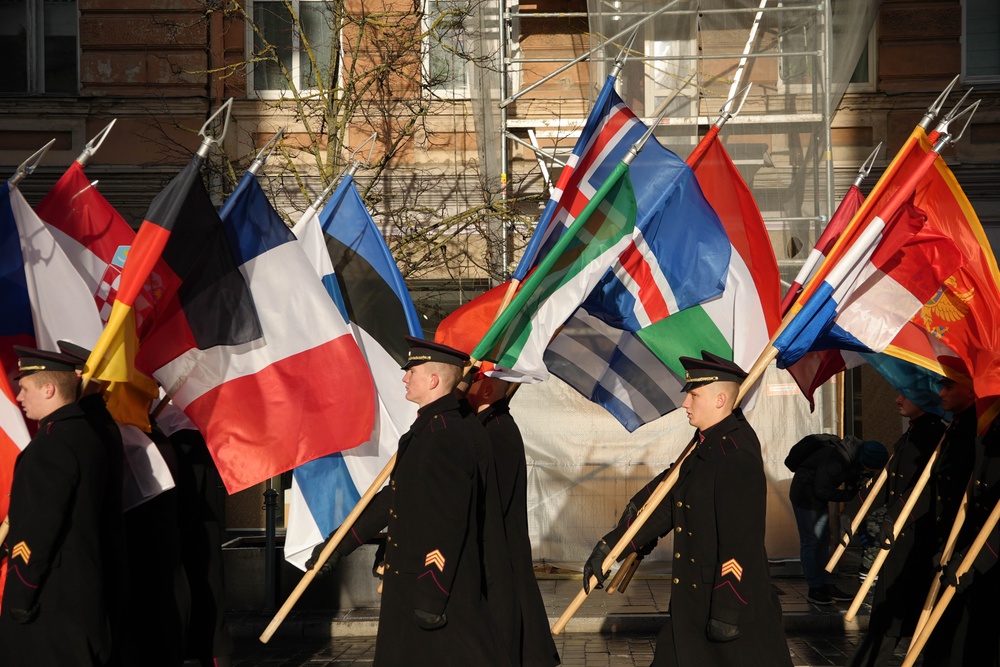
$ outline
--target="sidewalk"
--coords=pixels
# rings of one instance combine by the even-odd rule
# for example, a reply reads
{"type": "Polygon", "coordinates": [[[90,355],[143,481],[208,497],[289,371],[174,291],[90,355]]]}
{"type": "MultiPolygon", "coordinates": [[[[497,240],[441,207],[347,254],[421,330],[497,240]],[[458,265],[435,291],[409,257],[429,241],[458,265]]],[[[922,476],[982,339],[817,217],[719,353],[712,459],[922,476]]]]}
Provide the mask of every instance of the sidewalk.
{"type": "MultiPolygon", "coordinates": [[[[619,634],[655,636],[668,613],[671,584],[667,563],[657,572],[654,565],[641,569],[624,593],[607,594],[605,590],[594,591],[567,626],[564,634],[619,634]]],[[[805,600],[808,588],[795,563],[783,564],[772,564],[772,583],[781,604],[786,633],[856,633],[866,631],[870,606],[865,603],[852,623],[845,622],[844,616],[850,604],[846,602],[825,606],[815,605],[805,600]]],[[[278,630],[275,638],[372,637],[377,632],[378,608],[359,608],[332,612],[292,612],[278,630]]],[[[538,581],[551,625],[559,618],[581,588],[581,575],[556,568],[555,572],[539,573],[538,581]]],[[[227,618],[232,635],[239,638],[257,638],[270,619],[259,613],[232,613],[227,618]]],[[[840,574],[835,578],[838,588],[854,593],[860,587],[854,574],[840,574]]],[[[857,571],[850,565],[849,555],[843,569],[849,572],[857,571]]]]}

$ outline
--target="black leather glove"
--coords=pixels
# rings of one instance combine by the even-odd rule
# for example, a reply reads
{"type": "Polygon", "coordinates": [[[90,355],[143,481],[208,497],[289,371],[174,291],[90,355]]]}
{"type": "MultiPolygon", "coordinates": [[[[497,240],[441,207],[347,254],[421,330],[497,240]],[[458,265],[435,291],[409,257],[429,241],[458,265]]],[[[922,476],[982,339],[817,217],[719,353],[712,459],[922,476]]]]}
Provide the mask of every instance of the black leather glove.
{"type": "Polygon", "coordinates": [[[440,614],[434,614],[418,609],[414,609],[414,613],[418,626],[424,630],[434,630],[445,626],[447,622],[446,614],[444,612],[440,614]]]}
{"type": "Polygon", "coordinates": [[[12,607],[10,610],[10,615],[13,620],[20,624],[26,624],[30,623],[36,619],[40,610],[40,606],[37,603],[27,610],[12,607]]]}
{"type": "Polygon", "coordinates": [[[611,548],[602,538],[595,546],[590,556],[584,565],[583,570],[583,586],[584,590],[588,595],[590,592],[590,580],[591,576],[597,577],[598,582],[595,589],[601,589],[606,578],[606,574],[603,570],[603,565],[604,561],[610,553],[611,548]]]}
{"type": "Polygon", "coordinates": [[[884,521],[879,534],[878,543],[879,548],[884,549],[891,549],[894,545],[895,541],[894,530],[895,518],[886,515],[886,517],[884,521]]]}
{"type": "Polygon", "coordinates": [[[934,571],[941,572],[944,568],[942,561],[944,557],[944,551],[945,550],[941,549],[936,552],[932,558],[932,563],[934,571]]]}
{"type": "MultiPolygon", "coordinates": [[[[318,561],[323,550],[332,536],[332,533],[325,541],[315,546],[310,557],[305,564],[307,570],[312,570],[318,561]]],[[[338,565],[341,558],[340,553],[335,549],[328,559],[324,562],[317,573],[317,575],[328,573],[338,565]]]]}
{"type": "Polygon", "coordinates": [[[649,555],[658,544],[658,538],[654,538],[654,539],[644,545],[640,546],[637,550],[637,556],[640,560],[649,555]]]}
{"type": "Polygon", "coordinates": [[[384,575],[384,568],[383,570],[387,543],[384,541],[379,544],[377,548],[372,567],[372,573],[374,577],[382,579],[384,575]]]}
{"type": "Polygon", "coordinates": [[[712,642],[722,643],[732,641],[740,637],[740,630],[738,625],[730,624],[710,618],[706,630],[707,638],[712,642]]]}
{"type": "Polygon", "coordinates": [[[963,593],[972,583],[975,572],[975,568],[971,568],[959,578],[957,575],[958,570],[964,558],[964,554],[960,553],[955,553],[944,569],[942,576],[942,582],[946,585],[954,586],[959,594],[963,593]]]}

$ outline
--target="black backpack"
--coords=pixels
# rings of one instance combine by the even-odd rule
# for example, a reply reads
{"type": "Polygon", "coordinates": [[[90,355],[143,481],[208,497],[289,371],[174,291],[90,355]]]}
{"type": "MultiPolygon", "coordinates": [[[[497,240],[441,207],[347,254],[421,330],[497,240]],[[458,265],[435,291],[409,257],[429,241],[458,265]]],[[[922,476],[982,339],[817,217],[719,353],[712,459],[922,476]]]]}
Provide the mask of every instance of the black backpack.
{"type": "Polygon", "coordinates": [[[790,450],[784,461],[785,466],[794,473],[803,462],[821,449],[842,440],[834,434],[813,434],[805,437],[795,444],[790,450]]]}

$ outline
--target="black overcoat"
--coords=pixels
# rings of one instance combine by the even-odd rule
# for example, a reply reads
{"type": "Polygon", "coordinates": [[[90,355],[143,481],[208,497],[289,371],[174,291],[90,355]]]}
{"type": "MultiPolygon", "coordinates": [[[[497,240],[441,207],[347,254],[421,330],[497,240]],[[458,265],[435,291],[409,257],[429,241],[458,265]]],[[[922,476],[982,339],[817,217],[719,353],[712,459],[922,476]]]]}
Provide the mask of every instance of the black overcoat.
{"type": "Polygon", "coordinates": [[[104,502],[106,494],[107,455],[104,444],[86,419],[80,405],[71,402],[39,421],[39,431],[17,458],[11,487],[10,530],[5,544],[10,554],[0,624],[3,664],[13,667],[55,667],[101,665],[110,655],[110,634],[103,587],[101,537],[104,533],[104,502]],[[28,610],[38,605],[38,617],[26,624],[19,624],[10,613],[14,609],[28,610]]]}
{"type": "MultiPolygon", "coordinates": [[[[1000,635],[996,628],[997,600],[1000,595],[1000,568],[996,567],[1000,550],[1000,528],[994,526],[986,543],[974,562],[974,574],[971,584],[965,592],[955,595],[929,640],[925,650],[924,665],[928,667],[971,665],[994,667],[1000,666],[1000,635]]],[[[966,518],[959,535],[954,558],[962,559],[983,527],[1000,498],[1000,421],[995,420],[976,448],[976,459],[966,518]]]]}
{"type": "Polygon", "coordinates": [[[523,667],[548,667],[559,664],[559,657],[552,637],[544,604],[533,569],[531,547],[528,530],[526,465],[524,444],[521,434],[510,412],[507,400],[502,398],[479,413],[479,418],[486,429],[492,447],[493,465],[502,509],[504,530],[510,556],[514,595],[520,611],[520,628],[516,635],[516,644],[512,653],[523,667]]]}
{"type": "Polygon", "coordinates": [[[387,526],[384,582],[374,662],[375,667],[464,667],[471,665],[507,667],[511,662],[486,604],[486,575],[481,554],[483,509],[481,459],[490,450],[487,435],[475,419],[466,419],[455,397],[445,396],[421,408],[410,430],[401,437],[396,461],[388,486],[378,493],[359,518],[340,553],[346,553],[387,526]],[[421,630],[414,616],[414,609],[447,616],[447,624],[438,630],[421,630]]]}
{"type": "MultiPolygon", "coordinates": [[[[933,561],[934,555],[939,548],[931,495],[929,486],[920,495],[908,519],[887,556],[876,582],[869,632],[894,637],[911,637],[935,572],[933,561]]],[[[945,430],[945,425],[937,415],[927,413],[911,421],[907,431],[893,447],[893,455],[887,466],[887,478],[871,506],[873,510],[884,505],[887,509],[887,520],[899,516],[925,466],[945,430]]]]}
{"type": "MultiPolygon", "coordinates": [[[[664,502],[658,506],[623,555],[671,531],[673,536],[673,558],[670,609],[671,619],[658,638],[653,666],[727,667],[790,666],[791,662],[782,625],[780,603],[771,586],[764,543],[766,486],[759,440],[739,409],[714,426],[695,435],[701,442],[681,465],[678,481],[664,502]],[[705,632],[710,618],[740,627],[739,639],[723,643],[709,641],[705,632]]],[[[652,483],[632,500],[639,508],[652,490],[652,483]]],[[[617,530],[605,538],[612,545],[617,530]]]]}

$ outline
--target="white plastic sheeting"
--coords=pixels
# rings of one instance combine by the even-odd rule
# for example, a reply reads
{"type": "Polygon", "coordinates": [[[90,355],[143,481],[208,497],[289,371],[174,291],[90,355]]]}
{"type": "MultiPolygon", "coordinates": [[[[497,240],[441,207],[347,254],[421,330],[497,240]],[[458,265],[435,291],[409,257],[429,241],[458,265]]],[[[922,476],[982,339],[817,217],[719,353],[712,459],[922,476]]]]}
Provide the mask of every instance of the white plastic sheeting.
{"type": "MultiPolygon", "coordinates": [[[[596,541],[614,526],[629,498],[677,457],[694,433],[683,410],[678,410],[629,434],[614,418],[554,377],[542,384],[521,386],[510,406],[524,437],[528,464],[528,514],[534,559],[581,565],[596,541]]],[[[755,408],[746,415],[760,438],[768,483],[766,545],[770,559],[798,558],[798,538],[787,495],[791,474],[782,463],[790,447],[802,437],[811,433],[838,431],[833,419],[835,386],[829,385],[817,393],[817,410],[813,414],[789,375],[772,367],[766,372],[755,408]]],[[[670,556],[668,540],[661,543],[648,560],[668,560],[670,556]]]]}

